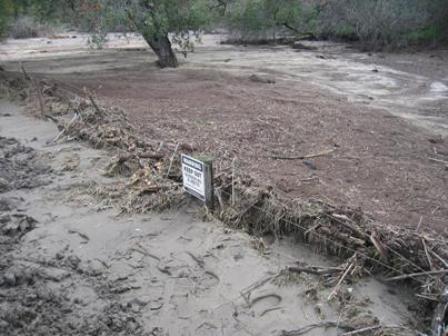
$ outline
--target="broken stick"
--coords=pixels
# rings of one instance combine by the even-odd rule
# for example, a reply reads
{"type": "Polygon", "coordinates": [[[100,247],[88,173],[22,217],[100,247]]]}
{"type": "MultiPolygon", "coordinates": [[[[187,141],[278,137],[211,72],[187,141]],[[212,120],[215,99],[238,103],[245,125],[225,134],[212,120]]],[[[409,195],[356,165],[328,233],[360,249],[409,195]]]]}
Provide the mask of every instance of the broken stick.
{"type": "Polygon", "coordinates": [[[345,279],[353,268],[354,268],[356,260],[357,255],[356,253],[348,260],[351,260],[350,264],[347,267],[345,271],[340,278],[338,282],[330,294],[327,299],[329,301],[336,295],[340,288],[340,287],[345,279]]]}
{"type": "Polygon", "coordinates": [[[71,120],[67,125],[67,126],[63,128],[57,136],[52,140],[47,143],[50,144],[57,142],[65,133],[73,124],[79,117],[79,114],[75,114],[73,118],[71,120]]]}
{"type": "Polygon", "coordinates": [[[343,275],[340,278],[338,282],[328,297],[327,300],[330,301],[337,293],[344,280],[352,269],[354,265],[352,262],[347,268],[343,275]]]}
{"type": "Polygon", "coordinates": [[[315,275],[320,275],[331,274],[340,272],[344,270],[343,268],[335,267],[330,267],[326,268],[314,266],[308,267],[300,267],[292,266],[294,267],[289,267],[288,266],[287,271],[294,273],[307,273],[315,275]]]}
{"type": "Polygon", "coordinates": [[[180,144],[181,143],[177,143],[175,150],[170,160],[170,162],[168,170],[166,176],[166,178],[170,178],[169,177],[171,170],[174,159],[178,151],[180,144]]]}
{"type": "Polygon", "coordinates": [[[325,150],[314,154],[310,154],[302,156],[295,156],[291,157],[281,156],[270,156],[266,158],[268,158],[278,160],[302,160],[314,158],[324,156],[332,153],[336,150],[332,149],[328,149],[330,150],[325,150]]]}
{"type": "Polygon", "coordinates": [[[438,270],[432,271],[422,272],[406,274],[390,278],[386,279],[386,281],[393,281],[402,280],[414,277],[424,276],[431,275],[435,275],[448,274],[448,269],[441,269],[443,270],[438,270]]]}
{"type": "Polygon", "coordinates": [[[339,328],[345,330],[349,330],[353,329],[350,326],[331,321],[325,321],[319,323],[313,324],[294,330],[287,331],[283,330],[280,334],[282,336],[299,336],[307,333],[314,329],[319,328],[339,328]]]}
{"type": "Polygon", "coordinates": [[[41,116],[44,117],[46,116],[45,109],[44,101],[43,99],[42,92],[40,86],[41,85],[37,82],[29,75],[24,66],[23,63],[20,63],[21,69],[24,75],[25,79],[30,81],[32,86],[36,91],[38,96],[39,104],[41,112],[41,116]]]}
{"type": "Polygon", "coordinates": [[[430,161],[441,163],[447,165],[448,165],[448,161],[438,159],[434,158],[429,158],[430,161]]]}

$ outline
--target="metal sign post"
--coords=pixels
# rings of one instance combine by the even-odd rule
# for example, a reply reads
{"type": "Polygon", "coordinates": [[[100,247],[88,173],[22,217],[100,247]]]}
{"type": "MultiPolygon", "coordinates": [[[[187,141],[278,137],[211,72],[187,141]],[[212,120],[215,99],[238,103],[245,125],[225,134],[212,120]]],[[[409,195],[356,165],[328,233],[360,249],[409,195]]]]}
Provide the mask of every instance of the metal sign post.
{"type": "Polygon", "coordinates": [[[195,158],[181,154],[182,169],[183,185],[186,192],[204,202],[209,209],[213,208],[213,173],[212,160],[205,158],[195,158]]]}

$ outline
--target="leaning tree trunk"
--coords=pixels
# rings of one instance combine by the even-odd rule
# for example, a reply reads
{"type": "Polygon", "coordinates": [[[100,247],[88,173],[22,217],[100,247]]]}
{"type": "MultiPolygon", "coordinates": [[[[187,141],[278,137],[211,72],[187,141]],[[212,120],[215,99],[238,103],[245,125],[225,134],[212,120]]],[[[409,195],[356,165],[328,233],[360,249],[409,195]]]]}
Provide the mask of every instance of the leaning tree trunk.
{"type": "Polygon", "coordinates": [[[156,37],[144,35],[145,40],[156,54],[158,58],[158,64],[161,68],[170,67],[174,67],[174,68],[178,66],[178,62],[175,54],[172,48],[172,46],[168,36],[156,37]]]}

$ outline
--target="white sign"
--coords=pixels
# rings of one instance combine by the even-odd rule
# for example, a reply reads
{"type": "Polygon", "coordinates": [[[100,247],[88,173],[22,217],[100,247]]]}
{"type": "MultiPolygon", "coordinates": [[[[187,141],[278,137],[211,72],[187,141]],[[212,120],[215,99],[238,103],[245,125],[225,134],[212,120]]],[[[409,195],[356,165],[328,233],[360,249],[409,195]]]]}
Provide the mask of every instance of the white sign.
{"type": "Polygon", "coordinates": [[[205,167],[204,163],[191,157],[184,155],[181,156],[182,166],[183,185],[185,191],[205,202],[206,198],[205,191],[205,167]]]}

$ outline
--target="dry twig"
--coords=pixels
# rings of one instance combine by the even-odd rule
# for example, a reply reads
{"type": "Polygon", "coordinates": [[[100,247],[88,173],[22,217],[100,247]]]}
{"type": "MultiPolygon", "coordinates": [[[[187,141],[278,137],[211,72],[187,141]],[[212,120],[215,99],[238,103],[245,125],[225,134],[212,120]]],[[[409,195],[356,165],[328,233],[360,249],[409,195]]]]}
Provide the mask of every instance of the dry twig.
{"type": "Polygon", "coordinates": [[[356,253],[351,259],[350,257],[351,262],[348,265],[346,269],[339,279],[336,285],[330,294],[327,299],[329,301],[336,295],[339,290],[340,287],[345,279],[353,268],[354,266],[354,261],[351,261],[357,258],[356,257],[356,253]]]}
{"type": "Polygon", "coordinates": [[[387,281],[393,281],[402,280],[410,278],[423,276],[436,275],[446,274],[448,273],[448,269],[444,269],[442,270],[438,270],[423,272],[414,273],[401,275],[400,276],[392,277],[385,280],[387,281]]]}
{"type": "Polygon", "coordinates": [[[329,150],[325,150],[318,153],[305,155],[303,156],[295,156],[291,157],[281,156],[270,156],[266,158],[268,158],[278,160],[302,160],[314,158],[324,156],[332,153],[336,150],[332,149],[327,149],[329,150]]]}
{"type": "Polygon", "coordinates": [[[314,329],[319,328],[324,328],[326,329],[331,328],[335,328],[337,327],[344,330],[349,330],[352,328],[351,327],[347,325],[339,324],[337,322],[329,321],[325,321],[323,322],[317,323],[306,326],[295,330],[287,331],[283,330],[280,334],[280,336],[298,336],[303,335],[309,332],[314,329]]]}

